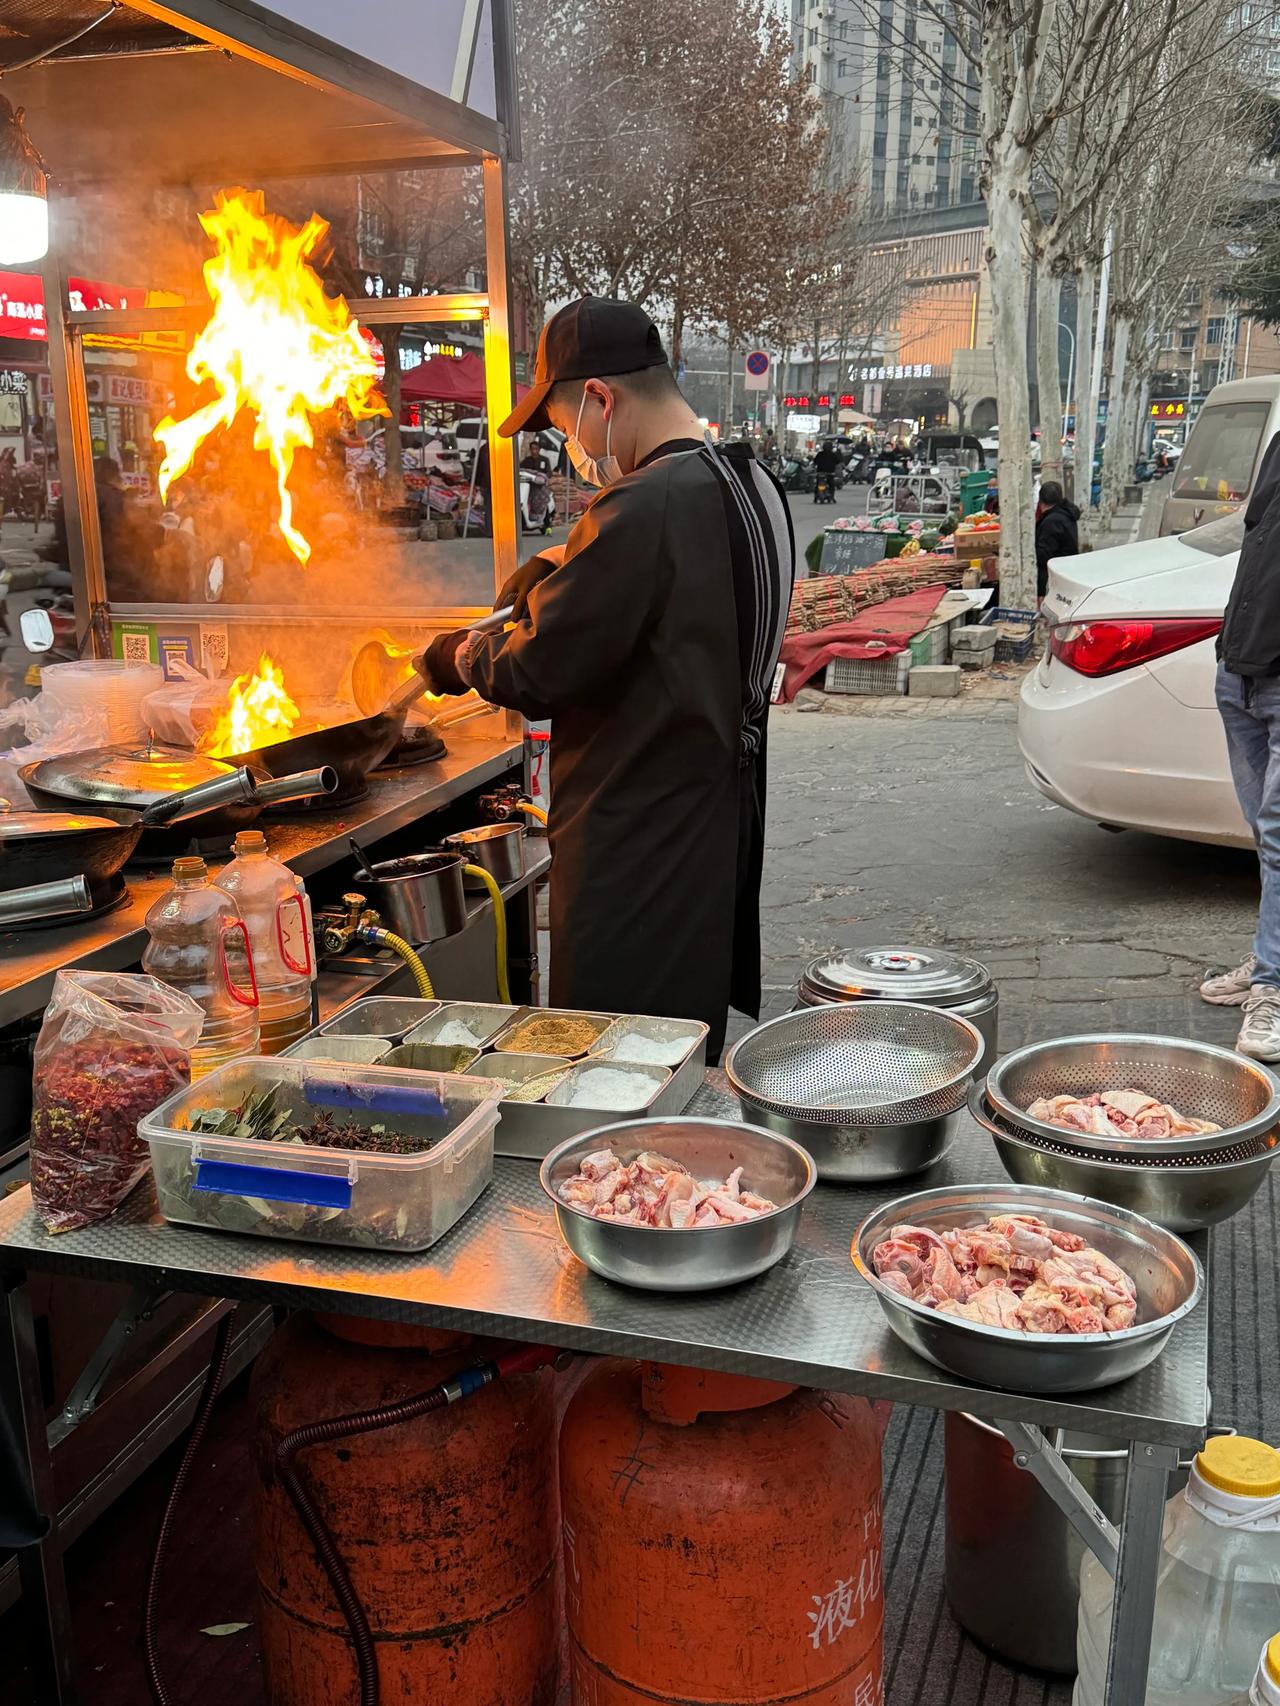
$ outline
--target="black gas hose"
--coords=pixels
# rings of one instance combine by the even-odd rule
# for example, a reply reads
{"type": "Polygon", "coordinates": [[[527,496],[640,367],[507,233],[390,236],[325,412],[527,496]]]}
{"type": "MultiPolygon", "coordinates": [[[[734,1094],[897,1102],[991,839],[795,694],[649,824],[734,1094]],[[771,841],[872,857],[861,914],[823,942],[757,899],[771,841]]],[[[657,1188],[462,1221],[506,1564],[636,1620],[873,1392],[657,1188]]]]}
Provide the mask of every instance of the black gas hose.
{"type": "Polygon", "coordinates": [[[513,1346],[491,1361],[464,1370],[427,1391],[395,1403],[299,1426],[281,1438],[275,1449],[275,1468],[313,1545],[334,1592],[352,1639],[358,1677],[360,1706],[378,1706],[381,1699],[375,1641],[369,1621],[334,1538],[326,1524],[295,1461],[298,1453],[309,1447],[357,1434],[372,1433],[410,1421],[464,1399],[495,1381],[562,1362],[568,1355],[552,1346],[513,1346]]]}
{"type": "Polygon", "coordinates": [[[224,1373],[230,1346],[230,1333],[235,1311],[228,1309],[218,1323],[209,1364],[191,1428],[165,1505],[152,1554],[146,1585],[143,1612],[143,1644],[148,1683],[155,1706],[174,1706],[162,1677],[157,1638],[157,1604],[160,1579],[175,1513],[203,1439],[224,1373]]]}

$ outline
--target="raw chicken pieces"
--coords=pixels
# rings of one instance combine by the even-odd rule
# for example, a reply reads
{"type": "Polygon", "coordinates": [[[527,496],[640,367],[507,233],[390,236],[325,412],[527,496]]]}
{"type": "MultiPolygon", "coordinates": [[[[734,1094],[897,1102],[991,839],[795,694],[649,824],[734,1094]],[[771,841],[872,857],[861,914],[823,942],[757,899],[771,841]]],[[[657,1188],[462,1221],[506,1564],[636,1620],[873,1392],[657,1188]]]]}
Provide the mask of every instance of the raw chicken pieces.
{"type": "Polygon", "coordinates": [[[1067,1094],[1037,1099],[1025,1110],[1031,1117],[1068,1131],[1105,1139],[1114,1137],[1162,1139],[1212,1134],[1223,1129],[1215,1123],[1186,1116],[1168,1104],[1135,1089],[1095,1093],[1082,1097],[1067,1094]]]}
{"type": "Polygon", "coordinates": [[[724,1182],[696,1180],[681,1163],[654,1152],[643,1152],[625,1166],[611,1150],[602,1150],[583,1158],[577,1173],[557,1187],[563,1202],[597,1218],[661,1229],[683,1229],[725,1225],[746,1221],[774,1210],[778,1205],[741,1186],[742,1168],[736,1168],[724,1182]]]}
{"type": "Polygon", "coordinates": [[[1137,1314],[1136,1287],[1131,1277],[1077,1234],[1060,1231],[1031,1215],[994,1215],[981,1227],[955,1227],[939,1235],[923,1227],[896,1225],[872,1253],[873,1266],[882,1283],[899,1294],[945,1313],[994,1328],[1040,1333],[1099,1333],[1131,1327],[1137,1314]]]}

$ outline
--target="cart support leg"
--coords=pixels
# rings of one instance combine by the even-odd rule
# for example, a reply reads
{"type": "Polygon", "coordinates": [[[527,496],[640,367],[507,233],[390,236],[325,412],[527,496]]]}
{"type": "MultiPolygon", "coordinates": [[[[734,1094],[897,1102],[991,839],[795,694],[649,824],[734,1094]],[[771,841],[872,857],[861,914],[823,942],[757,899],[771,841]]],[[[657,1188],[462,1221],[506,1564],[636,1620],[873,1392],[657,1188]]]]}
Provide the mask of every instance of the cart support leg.
{"type": "Polygon", "coordinates": [[[1144,1706],[1147,1684],[1168,1473],[1178,1465],[1177,1448],[1134,1441],[1130,1444],[1126,1493],[1122,1520],[1106,1683],[1106,1706],[1144,1706]]]}
{"type": "Polygon", "coordinates": [[[33,1319],[25,1284],[15,1275],[0,1275],[0,1401],[7,1402],[17,1438],[19,1472],[25,1474],[34,1508],[48,1519],[50,1528],[42,1540],[18,1550],[17,1557],[28,1638],[31,1647],[35,1698],[44,1706],[73,1706],[76,1699],[71,1624],[51,1463],[41,1392],[33,1319]]]}

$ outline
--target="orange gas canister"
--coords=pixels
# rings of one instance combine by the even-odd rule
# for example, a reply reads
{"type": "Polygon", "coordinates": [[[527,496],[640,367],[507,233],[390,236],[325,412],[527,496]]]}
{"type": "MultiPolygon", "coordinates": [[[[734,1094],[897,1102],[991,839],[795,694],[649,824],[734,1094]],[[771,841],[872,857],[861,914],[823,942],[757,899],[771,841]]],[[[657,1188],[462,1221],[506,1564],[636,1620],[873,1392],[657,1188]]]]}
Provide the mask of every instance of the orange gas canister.
{"type": "MultiPolygon", "coordinates": [[[[373,1632],[384,1701],[449,1701],[454,1706],[550,1706],[555,1701],[560,1630],[556,1520],[554,1375],[547,1369],[498,1381],[452,1406],[394,1426],[305,1447],[295,1460],[345,1565],[373,1632]]],[[[460,1344],[457,1335],[384,1335],[298,1317],[276,1332],[254,1373],[257,1561],[268,1706],[356,1706],[359,1696],[352,1646],[331,1586],[274,1466],[280,1438],[305,1424],[404,1401],[492,1355],[489,1341],[460,1344]]]]}
{"type": "Polygon", "coordinates": [[[561,1491],[573,1706],[650,1706],[698,1701],[741,1706],[802,1700],[805,1706],[882,1706],[881,1433],[865,1400],[661,1365],[610,1361],[591,1371],[566,1408],[560,1439],[561,1491]]]}

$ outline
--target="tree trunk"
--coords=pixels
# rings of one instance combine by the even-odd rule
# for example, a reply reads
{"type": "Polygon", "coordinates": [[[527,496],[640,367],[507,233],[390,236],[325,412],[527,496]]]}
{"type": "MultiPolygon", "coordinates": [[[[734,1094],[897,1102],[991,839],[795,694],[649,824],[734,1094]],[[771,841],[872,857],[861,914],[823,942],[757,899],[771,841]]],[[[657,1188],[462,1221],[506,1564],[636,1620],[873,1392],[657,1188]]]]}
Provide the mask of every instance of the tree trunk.
{"type": "Polygon", "coordinates": [[[726,371],[724,387],[721,426],[721,439],[727,441],[732,435],[734,379],[734,363],[735,331],[729,326],[726,333],[726,371]]]}
{"type": "Polygon", "coordinates": [[[1041,256],[1037,269],[1037,290],[1036,353],[1040,410],[1041,480],[1061,483],[1063,473],[1061,422],[1062,418],[1059,345],[1060,338],[1059,323],[1062,283],[1060,275],[1041,256]]]}
{"type": "Polygon", "coordinates": [[[817,408],[817,396],[821,394],[821,320],[815,317],[811,353],[810,413],[817,408]]]}
{"type": "Polygon", "coordinates": [[[1101,499],[1098,515],[1098,545],[1104,543],[1130,477],[1131,417],[1127,388],[1129,379],[1128,356],[1132,322],[1127,314],[1116,312],[1112,319],[1113,334],[1108,380],[1108,404],[1107,435],[1104,449],[1101,499]]]}
{"type": "Polygon", "coordinates": [[[385,422],[384,435],[385,467],[383,486],[383,506],[394,509],[404,502],[403,454],[400,423],[401,407],[401,370],[399,357],[401,330],[399,326],[385,325],[378,328],[377,334],[383,350],[385,371],[381,387],[389,412],[385,422]]]}
{"type": "Polygon", "coordinates": [[[990,186],[987,193],[989,228],[987,256],[992,303],[993,342],[1000,435],[999,476],[1001,531],[1001,599],[1007,606],[1035,609],[1036,583],[1028,379],[1026,361],[1026,298],[1021,207],[1029,173],[1024,167],[996,157],[992,162],[990,186]]]}
{"type": "Polygon", "coordinates": [[[1091,379],[1093,363],[1093,317],[1096,288],[1096,269],[1091,261],[1085,261],[1078,269],[1077,286],[1076,351],[1073,406],[1075,415],[1074,478],[1074,500],[1082,510],[1083,532],[1087,533],[1087,520],[1091,499],[1093,454],[1096,440],[1096,400],[1091,393],[1091,379]]]}
{"type": "Polygon", "coordinates": [[[679,293],[676,297],[673,305],[672,318],[671,345],[669,353],[670,362],[673,372],[678,373],[683,353],[683,338],[685,319],[685,306],[683,294],[679,293]]]}

